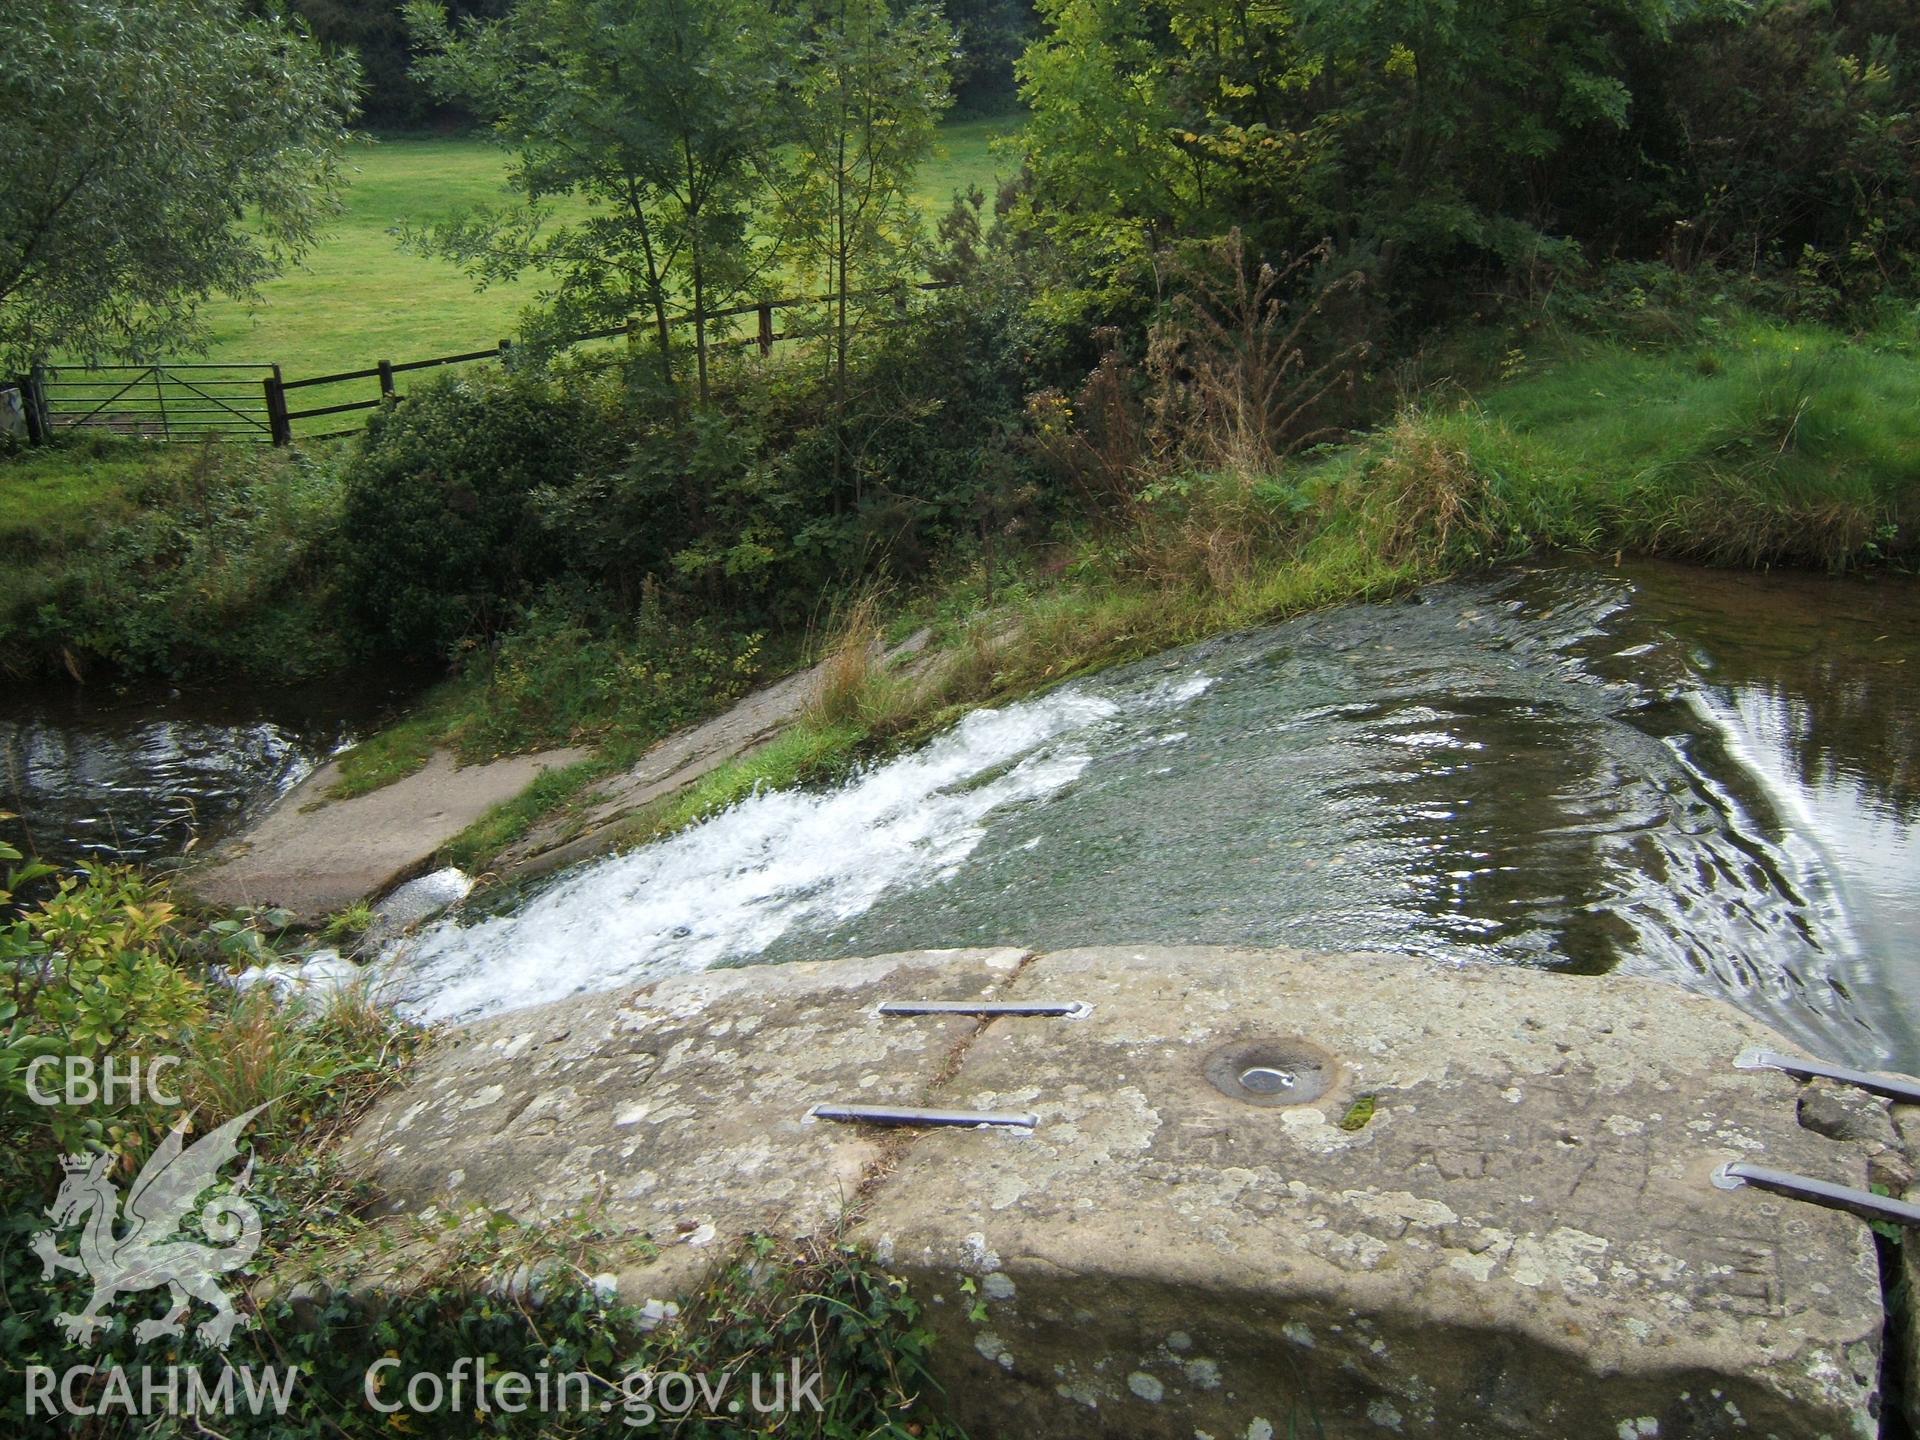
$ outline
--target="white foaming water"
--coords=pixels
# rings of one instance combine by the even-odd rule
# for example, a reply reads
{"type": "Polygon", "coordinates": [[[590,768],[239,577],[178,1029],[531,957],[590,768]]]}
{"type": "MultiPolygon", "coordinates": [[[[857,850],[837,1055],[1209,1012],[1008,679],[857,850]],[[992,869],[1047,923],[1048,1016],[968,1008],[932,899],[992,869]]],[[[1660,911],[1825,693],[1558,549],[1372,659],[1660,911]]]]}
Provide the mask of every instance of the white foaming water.
{"type": "MultiPolygon", "coordinates": [[[[1119,709],[1112,701],[1072,690],[1002,709],[975,712],[929,745],[822,793],[761,793],[675,837],[584,866],[514,913],[468,925],[443,921],[388,955],[390,993],[402,1010],[421,1020],[463,1020],[757,955],[797,923],[843,921],[859,915],[890,889],[936,881],[966,859],[984,834],[986,817],[1001,807],[1055,796],[1082,772],[1092,757],[1080,739],[1119,709]]],[[[1207,687],[1204,678],[1191,677],[1154,697],[1179,704],[1207,687]]]]}

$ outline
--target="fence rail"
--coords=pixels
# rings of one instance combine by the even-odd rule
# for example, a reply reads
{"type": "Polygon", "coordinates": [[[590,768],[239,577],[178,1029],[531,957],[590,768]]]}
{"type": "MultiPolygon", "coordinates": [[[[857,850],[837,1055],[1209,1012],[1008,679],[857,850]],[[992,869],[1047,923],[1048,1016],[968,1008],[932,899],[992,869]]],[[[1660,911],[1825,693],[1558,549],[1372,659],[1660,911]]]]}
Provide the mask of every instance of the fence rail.
{"type": "MultiPolygon", "coordinates": [[[[374,409],[397,393],[396,376],[407,372],[509,357],[513,351],[512,341],[504,338],[493,348],[402,362],[382,360],[367,368],[268,382],[268,409],[273,413],[272,436],[276,445],[291,443],[293,423],[374,409]],[[318,387],[348,385],[367,380],[378,381],[378,394],[296,409],[288,406],[287,392],[318,387]]],[[[814,337],[818,332],[801,329],[775,330],[775,317],[781,311],[836,304],[841,297],[837,294],[773,298],[708,311],[703,318],[709,324],[755,315],[755,334],[710,343],[710,349],[757,348],[763,357],[780,341],[814,337]]],[[[562,348],[621,337],[635,341],[654,332],[653,322],[636,316],[623,325],[575,334],[559,342],[562,348]]],[[[928,292],[953,288],[954,281],[934,281],[886,291],[848,292],[849,301],[891,296],[904,313],[912,291],[928,292]]],[[[696,320],[692,312],[668,318],[669,326],[682,326],[696,320]]],[[[307,434],[304,438],[328,438],[355,433],[350,429],[307,434]]]]}
{"type": "MultiPolygon", "coordinates": [[[[294,423],[373,409],[397,394],[396,376],[409,372],[507,357],[513,352],[510,339],[492,348],[401,362],[383,360],[359,369],[285,380],[278,364],[167,364],[115,366],[40,366],[18,380],[31,441],[40,444],[60,430],[97,427],[158,440],[189,440],[215,435],[287,445],[294,439],[294,423]],[[378,381],[377,394],[298,408],[289,406],[289,392],[368,381],[378,381]]],[[[818,336],[819,331],[774,328],[778,312],[839,302],[836,293],[749,302],[705,313],[706,323],[756,316],[755,334],[709,342],[712,349],[756,347],[764,357],[780,341],[818,336]]],[[[565,347],[624,336],[635,339],[653,332],[653,323],[638,317],[624,325],[570,336],[560,343],[565,347]]],[[[890,296],[904,313],[912,290],[936,292],[956,283],[935,281],[888,291],[848,292],[848,301],[890,296]]],[[[319,439],[355,433],[352,429],[305,433],[302,438],[319,439]]],[[[669,326],[685,325],[697,317],[690,313],[669,318],[669,326]]]]}

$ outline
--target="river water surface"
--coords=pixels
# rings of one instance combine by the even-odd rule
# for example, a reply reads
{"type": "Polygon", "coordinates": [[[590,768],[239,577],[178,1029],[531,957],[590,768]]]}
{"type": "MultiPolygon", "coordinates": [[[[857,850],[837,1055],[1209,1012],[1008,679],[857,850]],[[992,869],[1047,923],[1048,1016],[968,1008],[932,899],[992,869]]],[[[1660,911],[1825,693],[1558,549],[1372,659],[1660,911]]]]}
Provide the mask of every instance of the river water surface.
{"type": "Polygon", "coordinates": [[[230,832],[300,780],[328,756],[393,712],[416,685],[355,676],[322,684],[185,693],[163,684],[77,686],[65,683],[0,686],[0,809],[18,818],[0,822],[0,836],[58,863],[73,865],[100,861],[165,862],[230,832]]]}
{"type": "Polygon", "coordinates": [[[975,944],[1211,943],[1398,951],[1448,960],[1654,976],[1731,999],[1831,1058],[1920,1070],[1920,723],[1912,700],[1920,663],[1920,588],[1908,580],[1846,581],[1662,566],[1557,564],[1428,588],[1396,603],[1345,608],[1171,652],[965,721],[928,745],[826,790],[760,795],[680,836],[565,872],[507,914],[440,923],[394,958],[398,997],[423,1017],[467,1017],[705,966],[975,944]]]}

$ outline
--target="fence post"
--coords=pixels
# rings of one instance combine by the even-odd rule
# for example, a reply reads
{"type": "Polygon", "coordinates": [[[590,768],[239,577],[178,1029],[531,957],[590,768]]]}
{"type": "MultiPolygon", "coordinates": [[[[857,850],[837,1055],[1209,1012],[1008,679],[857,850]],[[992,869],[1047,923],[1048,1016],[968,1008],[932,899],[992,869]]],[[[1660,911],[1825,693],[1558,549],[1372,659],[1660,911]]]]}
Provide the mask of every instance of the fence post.
{"type": "Polygon", "coordinates": [[[23,409],[30,443],[37,445],[46,443],[50,429],[49,416],[46,407],[42,367],[35,363],[26,374],[17,377],[17,383],[21,391],[23,409]]]}
{"type": "Polygon", "coordinates": [[[274,364],[271,368],[272,373],[264,382],[264,389],[271,441],[277,448],[291,445],[291,428],[280,365],[274,364]]]}
{"type": "Polygon", "coordinates": [[[762,302],[758,307],[758,346],[762,356],[769,355],[774,341],[773,320],[773,305],[769,302],[762,302]]]}
{"type": "Polygon", "coordinates": [[[389,398],[394,396],[396,392],[392,365],[390,361],[384,359],[379,361],[377,366],[380,389],[383,397],[389,398]]]}
{"type": "Polygon", "coordinates": [[[498,352],[503,368],[511,371],[512,365],[512,342],[510,338],[502,338],[498,344],[498,352]]]}

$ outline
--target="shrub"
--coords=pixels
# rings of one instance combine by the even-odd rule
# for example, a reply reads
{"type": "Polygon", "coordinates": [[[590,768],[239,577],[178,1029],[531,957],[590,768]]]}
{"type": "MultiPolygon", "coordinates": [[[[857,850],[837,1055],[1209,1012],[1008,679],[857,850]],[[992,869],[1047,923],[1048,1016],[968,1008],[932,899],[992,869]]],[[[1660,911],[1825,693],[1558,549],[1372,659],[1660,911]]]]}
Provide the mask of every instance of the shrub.
{"type": "MultiPolygon", "coordinates": [[[[55,1148],[70,1150],[109,1138],[110,1113],[98,1106],[40,1105],[31,1098],[29,1079],[33,1063],[42,1057],[136,1056],[177,1050],[206,1010],[200,990],[174,963],[170,930],[174,910],[155,887],[130,870],[109,867],[83,879],[67,877],[39,904],[13,911],[14,892],[44,879],[52,872],[42,865],[12,868],[0,890],[0,914],[11,914],[0,927],[0,1089],[0,1161],[8,1172],[26,1164],[26,1157],[55,1148]]],[[[0,864],[19,862],[20,852],[0,842],[0,864]]]]}
{"type": "Polygon", "coordinates": [[[1151,408],[1162,445],[1197,462],[1253,475],[1272,472],[1285,457],[1333,433],[1337,427],[1335,397],[1351,386],[1370,344],[1336,337],[1330,308],[1343,292],[1361,289],[1365,276],[1352,271],[1327,281],[1316,274],[1333,259],[1329,241],[1275,265],[1249,254],[1239,229],[1185,257],[1168,257],[1176,297],[1149,334],[1147,365],[1153,384],[1151,408]]]}
{"type": "Polygon", "coordinates": [[[759,676],[760,634],[739,632],[709,618],[687,615],[650,592],[633,615],[624,616],[593,603],[589,593],[578,587],[554,586],[528,608],[521,624],[473,668],[484,668],[485,700],[446,736],[464,753],[480,755],[607,732],[644,746],[737,700],[759,676]]]}
{"type": "Polygon", "coordinates": [[[562,537],[541,525],[532,500],[537,491],[567,485],[581,470],[603,461],[619,437],[603,420],[594,389],[583,385],[563,387],[539,376],[481,374],[433,383],[377,413],[346,479],[343,571],[349,611],[358,632],[379,649],[418,658],[447,657],[467,642],[490,639],[504,629],[538,585],[558,571],[566,558],[562,537]]]}
{"type": "Polygon", "coordinates": [[[1348,509],[1360,518],[1374,550],[1392,562],[1418,562],[1439,567],[1482,564],[1526,551],[1531,541],[1515,522],[1497,477],[1452,424],[1439,417],[1407,409],[1379,434],[1344,483],[1344,492],[1330,497],[1337,507],[1348,509]]]}
{"type": "Polygon", "coordinates": [[[44,486],[66,498],[29,505],[3,536],[20,565],[5,587],[7,614],[0,614],[0,641],[15,664],[58,656],[103,660],[121,670],[168,673],[249,670],[276,676],[310,675],[337,667],[344,657],[330,617],[335,595],[333,557],[342,494],[337,459],[330,451],[283,451],[210,441],[191,448],[94,437],[62,437],[61,443],[14,462],[25,470],[13,483],[44,486]]]}

